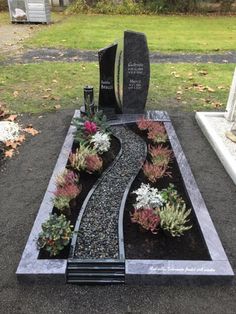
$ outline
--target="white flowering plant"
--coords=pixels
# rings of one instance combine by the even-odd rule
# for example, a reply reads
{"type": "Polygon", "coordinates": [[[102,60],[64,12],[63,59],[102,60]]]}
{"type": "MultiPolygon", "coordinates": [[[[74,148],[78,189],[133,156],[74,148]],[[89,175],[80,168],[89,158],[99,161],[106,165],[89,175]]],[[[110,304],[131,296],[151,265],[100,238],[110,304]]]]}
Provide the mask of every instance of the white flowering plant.
{"type": "Polygon", "coordinates": [[[150,230],[153,234],[157,234],[159,226],[164,230],[174,237],[183,235],[184,232],[188,230],[192,227],[187,224],[189,220],[187,219],[192,209],[186,210],[186,205],[183,199],[178,193],[172,183],[167,188],[160,191],[156,188],[154,188],[147,184],[142,183],[140,187],[131,193],[136,194],[136,203],[132,205],[134,206],[134,211],[130,213],[131,221],[140,225],[143,229],[150,230]]]}
{"type": "Polygon", "coordinates": [[[111,143],[110,142],[110,138],[109,134],[100,132],[98,130],[91,138],[90,143],[93,144],[93,148],[99,153],[103,153],[108,151],[110,147],[111,143]]]}
{"type": "Polygon", "coordinates": [[[142,183],[140,187],[136,190],[132,192],[137,195],[136,198],[136,204],[134,204],[135,209],[150,208],[158,208],[163,205],[164,201],[163,196],[162,198],[161,192],[159,192],[157,188],[153,188],[148,184],[146,184],[142,183]]]}

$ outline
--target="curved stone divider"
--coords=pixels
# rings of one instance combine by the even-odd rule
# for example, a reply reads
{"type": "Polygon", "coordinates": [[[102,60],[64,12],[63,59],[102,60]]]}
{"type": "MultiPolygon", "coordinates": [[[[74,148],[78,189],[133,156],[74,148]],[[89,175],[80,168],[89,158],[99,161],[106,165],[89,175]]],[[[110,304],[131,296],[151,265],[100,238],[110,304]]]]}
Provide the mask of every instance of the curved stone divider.
{"type": "Polygon", "coordinates": [[[144,160],[146,156],[146,143],[137,135],[123,126],[111,127],[114,135],[122,140],[122,154],[116,163],[104,177],[96,188],[93,194],[89,199],[81,221],[74,252],[74,258],[81,260],[101,260],[112,259],[116,260],[124,257],[124,251],[122,248],[123,234],[121,227],[122,219],[122,214],[120,214],[120,208],[124,208],[124,204],[128,193],[128,189],[134,179],[142,164],[141,159],[144,160]],[[100,199],[105,192],[106,198],[100,199]],[[119,241],[119,235],[122,235],[121,243],[119,241]],[[111,209],[107,207],[111,205],[111,209]],[[122,252],[119,252],[120,248],[122,252]]]}
{"type": "MultiPolygon", "coordinates": [[[[119,217],[118,229],[119,237],[119,247],[120,259],[125,260],[124,240],[123,224],[123,220],[125,207],[126,202],[131,186],[138,174],[138,171],[136,174],[132,176],[125,190],[121,203],[119,217]]],[[[147,146],[145,146],[145,156],[147,156],[147,146]]],[[[140,170],[143,164],[142,162],[140,165],[139,171],[140,170]]]]}
{"type": "Polygon", "coordinates": [[[74,233],[73,237],[71,241],[70,251],[69,258],[73,258],[73,257],[75,253],[75,248],[77,239],[77,235],[79,230],[82,218],[87,205],[91,197],[98,186],[102,181],[104,177],[108,174],[115,165],[119,159],[122,153],[122,140],[115,136],[120,142],[121,146],[120,150],[115,159],[109,167],[103,172],[101,176],[97,181],[89,192],[84,201],[82,206],[74,228],[74,233]]]}

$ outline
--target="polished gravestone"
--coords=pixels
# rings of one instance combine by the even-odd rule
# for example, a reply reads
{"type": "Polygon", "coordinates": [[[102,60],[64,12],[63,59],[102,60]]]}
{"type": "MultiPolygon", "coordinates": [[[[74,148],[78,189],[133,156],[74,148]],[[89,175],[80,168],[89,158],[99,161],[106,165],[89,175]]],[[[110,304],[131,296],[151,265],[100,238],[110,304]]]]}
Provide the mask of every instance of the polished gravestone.
{"type": "Polygon", "coordinates": [[[123,113],[127,114],[138,113],[143,113],[145,108],[148,92],[150,76],[150,70],[149,51],[145,34],[131,31],[125,31],[123,38],[112,45],[99,51],[100,79],[99,106],[106,113],[123,113]]]}

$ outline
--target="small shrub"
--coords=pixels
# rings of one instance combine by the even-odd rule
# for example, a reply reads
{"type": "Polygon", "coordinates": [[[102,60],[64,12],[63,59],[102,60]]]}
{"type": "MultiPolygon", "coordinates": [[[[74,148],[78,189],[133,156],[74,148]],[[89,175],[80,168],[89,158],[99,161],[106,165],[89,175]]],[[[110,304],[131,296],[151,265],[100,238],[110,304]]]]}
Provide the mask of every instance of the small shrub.
{"type": "Polygon", "coordinates": [[[70,201],[80,194],[81,190],[81,186],[78,186],[78,175],[74,174],[73,171],[68,170],[66,169],[63,173],[56,178],[56,184],[57,188],[55,192],[54,193],[55,197],[53,201],[55,207],[61,211],[63,212],[67,212],[67,214],[70,214],[70,201]]]}
{"type": "Polygon", "coordinates": [[[168,203],[172,205],[176,205],[178,204],[182,205],[184,204],[184,200],[182,198],[178,193],[173,184],[169,184],[169,186],[161,191],[161,195],[164,203],[168,203]]]}
{"type": "Polygon", "coordinates": [[[150,208],[158,208],[163,205],[163,199],[161,193],[162,192],[159,192],[157,188],[153,188],[148,184],[141,183],[141,187],[131,193],[136,194],[136,202],[134,205],[135,209],[150,208]]]}
{"type": "Polygon", "coordinates": [[[56,180],[56,184],[57,188],[78,183],[79,179],[79,176],[72,171],[65,169],[61,174],[57,176],[56,180]]]}
{"type": "Polygon", "coordinates": [[[47,221],[42,224],[42,232],[40,232],[37,242],[37,245],[38,249],[43,249],[49,252],[50,256],[55,256],[59,254],[64,248],[64,247],[68,245],[70,240],[72,236],[72,225],[70,225],[70,221],[67,221],[65,216],[63,215],[57,216],[55,213],[54,215],[50,215],[50,217],[47,221]]]}
{"type": "Polygon", "coordinates": [[[152,125],[153,121],[151,120],[146,119],[144,118],[140,118],[142,119],[138,120],[137,125],[140,130],[148,130],[151,125],[152,125]]]}
{"type": "Polygon", "coordinates": [[[138,128],[141,130],[149,131],[147,135],[150,140],[155,143],[164,143],[167,141],[168,137],[166,133],[164,125],[160,122],[150,120],[143,118],[141,118],[137,123],[138,128]]]}
{"type": "Polygon", "coordinates": [[[148,151],[151,156],[152,163],[155,165],[161,166],[168,165],[171,159],[173,154],[172,150],[167,149],[169,148],[164,147],[161,145],[159,145],[156,147],[149,145],[149,149],[148,151]]]}
{"type": "Polygon", "coordinates": [[[98,130],[102,133],[107,133],[109,129],[105,115],[103,115],[102,111],[99,111],[94,114],[95,115],[85,116],[78,118],[73,119],[73,125],[76,127],[75,138],[76,141],[80,142],[80,144],[89,144],[89,140],[90,140],[92,135],[94,135],[98,130]]]}
{"type": "Polygon", "coordinates": [[[158,166],[160,165],[155,165],[146,161],[142,168],[144,174],[150,182],[154,183],[159,179],[165,176],[167,176],[171,177],[171,176],[170,172],[167,172],[168,166],[166,165],[158,166]]]}
{"type": "Polygon", "coordinates": [[[165,128],[163,124],[159,122],[153,122],[149,128],[148,129],[148,139],[152,140],[153,142],[158,144],[159,143],[165,143],[167,141],[168,137],[166,133],[165,128]]]}
{"type": "Polygon", "coordinates": [[[80,145],[80,148],[77,148],[75,152],[76,153],[71,153],[69,157],[70,165],[72,168],[79,171],[87,169],[86,168],[86,158],[90,155],[96,155],[96,151],[93,149],[89,147],[84,145],[80,145]]]}
{"type": "Polygon", "coordinates": [[[160,216],[160,225],[162,229],[168,232],[174,237],[178,237],[182,235],[185,231],[189,230],[193,226],[186,226],[186,224],[189,220],[187,218],[189,215],[192,209],[186,210],[186,205],[184,204],[171,204],[167,203],[163,208],[162,207],[159,214],[160,216]]]}
{"type": "Polygon", "coordinates": [[[154,234],[158,233],[157,232],[157,228],[160,222],[160,218],[157,211],[155,211],[151,208],[144,208],[146,209],[138,210],[136,208],[133,214],[131,214],[131,221],[140,225],[143,229],[148,230],[149,230],[154,234]]]}
{"type": "Polygon", "coordinates": [[[89,155],[85,158],[86,162],[86,170],[88,173],[92,173],[98,171],[100,171],[102,167],[103,163],[102,159],[96,154],[92,155],[89,155]]]}
{"type": "Polygon", "coordinates": [[[110,147],[110,139],[108,134],[106,133],[96,132],[92,137],[90,142],[93,144],[93,148],[99,153],[103,153],[108,151],[110,147]]]}

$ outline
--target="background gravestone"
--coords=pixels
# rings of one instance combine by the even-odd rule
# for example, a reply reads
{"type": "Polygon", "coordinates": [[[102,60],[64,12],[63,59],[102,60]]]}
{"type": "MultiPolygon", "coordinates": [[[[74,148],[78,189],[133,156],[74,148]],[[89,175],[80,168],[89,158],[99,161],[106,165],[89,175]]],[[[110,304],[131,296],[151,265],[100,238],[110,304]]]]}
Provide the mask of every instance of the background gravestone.
{"type": "Polygon", "coordinates": [[[123,38],[110,47],[99,50],[100,82],[99,105],[106,114],[109,110],[115,113],[143,113],[145,108],[148,92],[150,76],[150,67],[149,54],[146,37],[143,33],[139,33],[125,30],[123,38]]]}

